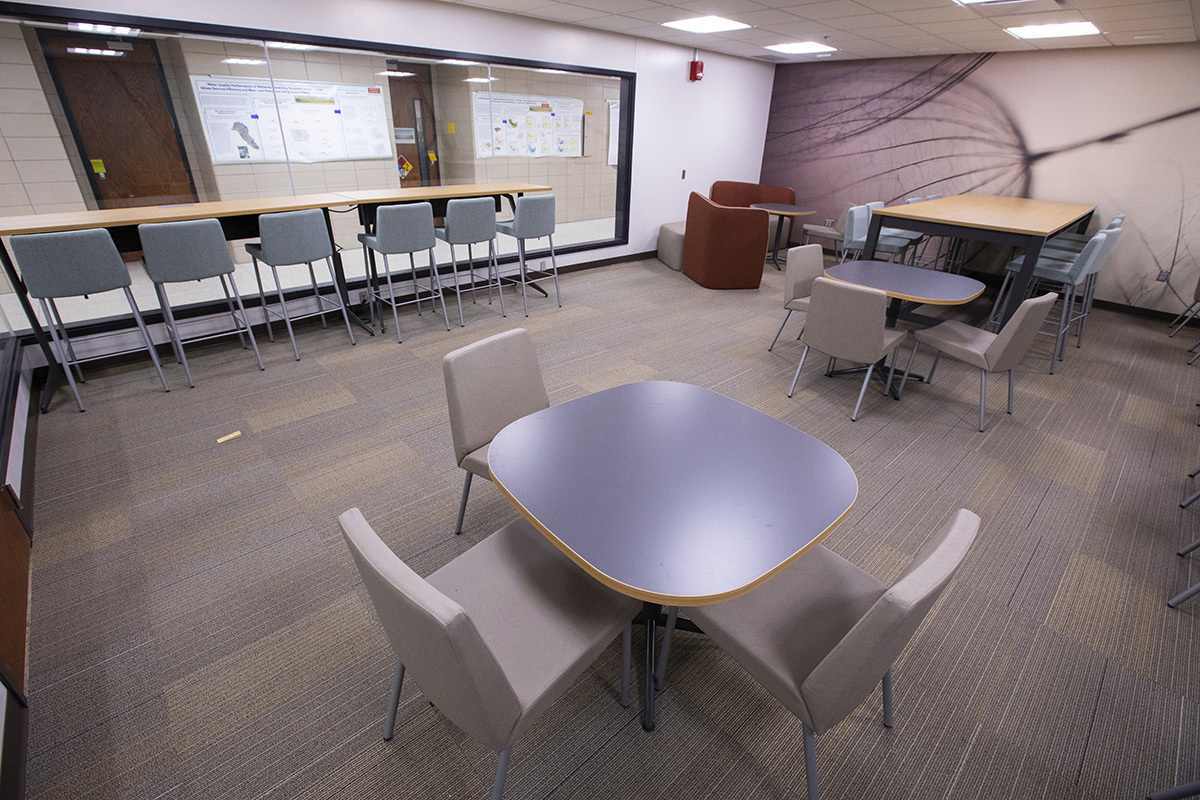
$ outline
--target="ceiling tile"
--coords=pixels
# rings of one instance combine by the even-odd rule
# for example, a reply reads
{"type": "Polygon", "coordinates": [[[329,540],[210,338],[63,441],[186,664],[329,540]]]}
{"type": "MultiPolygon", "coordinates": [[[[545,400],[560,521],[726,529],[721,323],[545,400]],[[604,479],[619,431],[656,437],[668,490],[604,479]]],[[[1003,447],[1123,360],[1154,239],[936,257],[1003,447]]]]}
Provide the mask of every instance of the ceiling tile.
{"type": "Polygon", "coordinates": [[[926,32],[942,35],[980,31],[994,31],[998,27],[988,20],[976,19],[951,22],[938,22],[924,23],[916,26],[926,32]]]}
{"type": "Polygon", "coordinates": [[[939,7],[907,11],[897,11],[889,15],[907,24],[921,24],[933,22],[944,22],[979,19],[978,15],[966,8],[952,4],[939,7]]]}
{"type": "Polygon", "coordinates": [[[571,4],[604,12],[618,14],[635,10],[643,10],[661,6],[652,0],[574,0],[571,4]]]}
{"type": "Polygon", "coordinates": [[[672,6],[659,6],[654,8],[627,12],[625,15],[657,24],[694,17],[703,15],[672,6]]]}
{"type": "Polygon", "coordinates": [[[532,16],[561,22],[576,23],[586,20],[592,20],[601,21],[612,16],[594,9],[586,8],[565,3],[555,3],[555,4],[525,12],[532,16]]]}
{"type": "Polygon", "coordinates": [[[861,5],[853,0],[826,0],[828,1],[796,5],[788,9],[793,13],[806,19],[823,21],[830,18],[872,14],[873,10],[861,5]]]}
{"type": "Polygon", "coordinates": [[[1144,19],[1112,20],[1099,27],[1105,32],[1152,31],[1159,30],[1182,29],[1195,29],[1193,19],[1187,16],[1173,16],[1169,17],[1159,17],[1144,19]]]}
{"type": "Polygon", "coordinates": [[[1189,0],[1177,0],[1173,2],[1144,3],[1092,9],[1085,12],[1085,16],[1093,21],[1138,18],[1144,18],[1174,16],[1191,16],[1189,0]]]}
{"type": "Polygon", "coordinates": [[[891,14],[897,11],[904,11],[916,9],[941,8],[945,6],[946,0],[856,0],[859,4],[876,11],[891,14]]]}
{"type": "Polygon", "coordinates": [[[716,15],[731,19],[735,16],[749,12],[762,10],[769,8],[753,0],[687,0],[683,2],[677,3],[675,7],[702,15],[716,15]]]}
{"type": "Polygon", "coordinates": [[[607,30],[621,32],[630,32],[635,29],[647,27],[645,21],[619,15],[613,14],[591,19],[586,22],[586,26],[607,30]]]}

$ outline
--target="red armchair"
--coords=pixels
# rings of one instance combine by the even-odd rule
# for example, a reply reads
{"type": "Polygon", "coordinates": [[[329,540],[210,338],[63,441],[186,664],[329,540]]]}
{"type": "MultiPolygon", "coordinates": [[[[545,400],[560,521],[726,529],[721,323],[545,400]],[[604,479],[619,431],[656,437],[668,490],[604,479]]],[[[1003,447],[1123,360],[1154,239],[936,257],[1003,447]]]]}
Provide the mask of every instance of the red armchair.
{"type": "Polygon", "coordinates": [[[689,198],[681,272],[699,285],[712,289],[757,289],[761,282],[768,237],[768,213],[759,209],[720,206],[694,191],[689,198]]]}
{"type": "Polygon", "coordinates": [[[710,196],[713,202],[725,206],[747,207],[759,203],[768,203],[795,204],[795,197],[793,189],[786,187],[731,181],[715,181],[712,186],[710,196]]]}

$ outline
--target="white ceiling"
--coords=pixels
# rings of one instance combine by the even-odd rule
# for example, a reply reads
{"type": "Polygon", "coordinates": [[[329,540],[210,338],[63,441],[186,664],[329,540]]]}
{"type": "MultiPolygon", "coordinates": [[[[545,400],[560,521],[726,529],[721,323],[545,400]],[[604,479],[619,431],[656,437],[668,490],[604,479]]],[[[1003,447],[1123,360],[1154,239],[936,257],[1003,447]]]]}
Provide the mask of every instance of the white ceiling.
{"type": "Polygon", "coordinates": [[[813,61],[812,55],[785,56],[763,48],[768,45],[797,41],[817,41],[839,50],[824,60],[837,60],[1197,41],[1200,24],[1200,0],[1040,0],[961,6],[950,0],[669,0],[444,0],[498,11],[679,44],[707,51],[779,63],[813,61]],[[1019,25],[1090,20],[1103,32],[1098,36],[1021,41],[1006,33],[1003,28],[1019,25]],[[660,23],[704,15],[719,15],[754,27],[720,34],[691,34],[664,27],[660,23]]]}

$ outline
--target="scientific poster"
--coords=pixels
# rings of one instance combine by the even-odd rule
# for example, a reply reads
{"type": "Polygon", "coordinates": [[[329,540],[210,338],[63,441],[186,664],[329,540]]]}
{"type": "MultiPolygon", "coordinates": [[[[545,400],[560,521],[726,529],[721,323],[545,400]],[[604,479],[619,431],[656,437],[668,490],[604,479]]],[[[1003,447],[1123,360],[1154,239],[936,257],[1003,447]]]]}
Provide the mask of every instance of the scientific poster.
{"type": "Polygon", "coordinates": [[[213,163],[280,162],[288,160],[303,162],[392,157],[391,130],[381,87],[301,81],[280,81],[222,76],[190,76],[213,163]]]}
{"type": "Polygon", "coordinates": [[[474,92],[473,99],[476,157],[579,157],[583,155],[583,101],[575,98],[556,98],[487,92],[474,92]]]}

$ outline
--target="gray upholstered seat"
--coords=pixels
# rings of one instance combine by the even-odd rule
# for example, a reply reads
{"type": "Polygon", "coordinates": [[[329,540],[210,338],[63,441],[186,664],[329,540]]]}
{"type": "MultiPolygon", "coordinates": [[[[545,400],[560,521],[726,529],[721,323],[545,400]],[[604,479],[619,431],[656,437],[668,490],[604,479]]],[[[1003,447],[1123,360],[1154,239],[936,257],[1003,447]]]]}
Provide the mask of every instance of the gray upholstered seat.
{"type": "MultiPolygon", "coordinates": [[[[846,226],[844,232],[842,252],[843,262],[851,252],[855,253],[855,258],[859,257],[864,249],[869,230],[871,210],[866,204],[848,208],[846,226]]],[[[893,262],[898,255],[902,259],[914,242],[909,239],[882,235],[878,237],[875,250],[875,259],[880,260],[881,255],[888,255],[893,262]]]]}
{"type": "Polygon", "coordinates": [[[500,799],[512,745],[579,677],[620,632],[624,634],[621,703],[628,706],[630,624],[642,604],[600,585],[561,553],[529,523],[521,519],[507,525],[423,580],[389,549],[355,507],[342,514],[338,521],[397,659],[383,734],[385,740],[391,739],[405,670],[412,672],[425,696],[465,733],[499,754],[491,798],[500,799]]]}
{"type": "Polygon", "coordinates": [[[794,311],[808,312],[813,281],[824,273],[824,255],[821,246],[816,244],[810,244],[791,248],[788,252],[784,291],[784,307],[787,312],[768,350],[772,350],[789,318],[794,311]]]}
{"type": "Polygon", "coordinates": [[[812,238],[824,239],[833,242],[835,255],[839,255],[842,249],[845,229],[850,205],[847,205],[832,225],[809,223],[803,225],[804,239],[804,244],[808,244],[812,238]]]}
{"type": "Polygon", "coordinates": [[[466,506],[473,474],[491,480],[487,459],[487,450],[493,438],[509,423],[549,406],[549,400],[530,334],[524,329],[518,328],[463,347],[444,356],[443,367],[451,430],[457,463],[466,473],[455,530],[456,535],[461,533],[466,506]]]}
{"type": "MultiPolygon", "coordinates": [[[[986,377],[988,373],[1008,372],[1008,400],[1007,413],[1012,414],[1014,384],[1013,369],[1024,356],[1058,297],[1056,293],[1048,293],[1039,297],[1025,300],[999,333],[993,333],[953,320],[944,321],[931,328],[919,330],[914,333],[914,349],[909,361],[909,367],[920,344],[928,344],[936,350],[934,361],[925,380],[931,383],[938,361],[943,353],[980,370],[980,396],[979,431],[985,431],[986,377]]],[[[910,372],[907,368],[899,386],[901,395],[910,372]]]]}
{"type": "Polygon", "coordinates": [[[331,296],[321,294],[311,262],[325,260],[332,281],[337,282],[332,260],[333,247],[323,210],[315,208],[302,210],[259,215],[260,242],[246,244],[245,248],[252,258],[269,340],[274,341],[270,318],[272,314],[283,319],[291,342],[296,360],[300,359],[291,321],[320,315],[322,327],[327,327],[325,316],[326,311],[337,309],[341,311],[351,342],[355,343],[348,313],[337,286],[331,296]],[[289,311],[278,275],[278,266],[307,264],[316,310],[295,315],[289,311]],[[268,307],[259,269],[259,261],[270,266],[279,302],[279,311],[268,307]]]}
{"type": "Polygon", "coordinates": [[[428,297],[432,309],[437,301],[441,301],[446,330],[450,328],[440,283],[436,276],[436,260],[434,254],[435,238],[432,206],[429,202],[411,204],[380,206],[376,213],[375,234],[362,233],[357,236],[364,249],[364,262],[369,265],[370,275],[371,316],[374,323],[375,309],[379,306],[381,331],[383,327],[382,305],[386,302],[392,309],[398,344],[401,338],[397,307],[414,303],[420,316],[422,292],[428,297]],[[413,287],[413,297],[409,300],[397,300],[394,280],[387,256],[408,254],[410,265],[410,276],[413,287]],[[423,286],[418,278],[415,262],[415,252],[426,250],[429,269],[427,281],[423,286]],[[368,252],[381,254],[386,280],[386,297],[379,285],[374,258],[369,256],[368,252]]]}
{"type": "Polygon", "coordinates": [[[544,237],[548,238],[551,264],[550,274],[554,277],[557,305],[561,307],[557,267],[553,241],[553,234],[555,230],[555,199],[553,193],[517,197],[513,221],[496,223],[497,231],[515,237],[518,245],[519,280],[521,287],[525,316],[528,316],[528,308],[526,287],[531,281],[526,262],[525,242],[530,239],[538,239],[544,237]]]}
{"type": "Polygon", "coordinates": [[[184,344],[237,333],[244,349],[248,338],[261,371],[264,367],[234,276],[235,269],[220,222],[215,218],[164,223],[138,225],[145,271],[155,285],[166,327],[178,360],[184,368],[190,387],[194,382],[184,350],[184,344]],[[219,279],[232,321],[232,330],[197,335],[185,340],[181,335],[168,298],[165,284],[196,281],[214,277],[219,279]]]}
{"type": "Polygon", "coordinates": [[[682,611],[772,695],[802,721],[809,799],[819,798],[814,735],[828,731],[845,718],[883,681],[884,726],[892,727],[891,668],[967,554],[981,522],[978,516],[963,508],[919,549],[899,579],[889,587],[821,545],[802,555],[785,570],[742,597],[712,605],[682,611]]]}
{"type": "Polygon", "coordinates": [[[856,421],[867,386],[877,362],[891,353],[892,359],[885,393],[890,393],[898,349],[906,337],[906,331],[886,328],[887,295],[879,290],[822,277],[814,279],[805,326],[800,339],[805,346],[788,394],[792,395],[810,347],[830,357],[830,372],[838,358],[868,366],[851,420],[856,421]]]}
{"type": "Polygon", "coordinates": [[[472,245],[486,243],[488,248],[487,269],[488,303],[491,303],[493,286],[497,290],[502,316],[506,316],[495,246],[496,229],[495,212],[495,201],[489,197],[448,200],[443,227],[435,229],[435,236],[450,245],[453,285],[447,288],[455,293],[460,317],[460,327],[464,324],[455,245],[466,245],[468,254],[467,266],[470,274],[470,287],[473,303],[475,298],[475,276],[472,245]]]}
{"type": "Polygon", "coordinates": [[[85,296],[118,289],[123,290],[144,344],[151,357],[165,392],[169,388],[143,319],[130,289],[131,281],[129,273],[108,231],[103,229],[82,230],[13,236],[9,243],[30,297],[39,300],[44,318],[49,329],[56,357],[63,369],[81,412],[85,410],[76,383],[76,373],[83,380],[78,364],[101,356],[79,358],[76,354],[54,300],[58,298],[85,296]]]}

